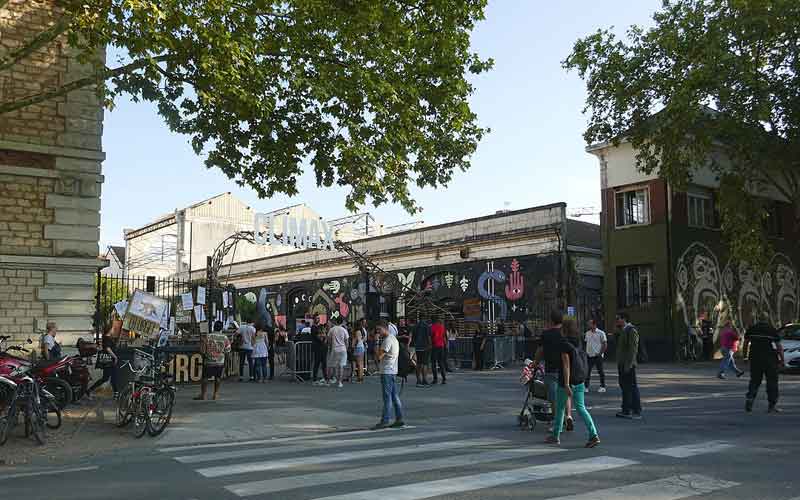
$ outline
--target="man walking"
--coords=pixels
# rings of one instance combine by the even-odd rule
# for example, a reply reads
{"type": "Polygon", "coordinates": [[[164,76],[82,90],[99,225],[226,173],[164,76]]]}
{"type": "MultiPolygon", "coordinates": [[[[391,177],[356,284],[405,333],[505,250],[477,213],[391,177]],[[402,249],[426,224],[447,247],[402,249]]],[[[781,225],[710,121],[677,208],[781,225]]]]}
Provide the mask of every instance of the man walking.
{"type": "Polygon", "coordinates": [[[331,349],[331,367],[333,375],[331,380],[337,380],[339,388],[343,387],[342,381],[344,373],[344,369],[347,365],[347,351],[349,336],[348,332],[342,325],[342,319],[340,315],[334,319],[335,326],[331,328],[328,334],[328,343],[331,349]]]}
{"type": "Polygon", "coordinates": [[[390,427],[403,427],[402,404],[399,397],[396,379],[398,371],[398,363],[400,348],[396,335],[390,335],[386,321],[380,321],[376,327],[376,332],[382,342],[377,350],[377,357],[380,364],[379,368],[381,380],[383,404],[383,411],[381,421],[372,428],[376,430],[390,427]],[[392,409],[394,409],[395,422],[389,425],[392,409]]]}
{"type": "Polygon", "coordinates": [[[617,341],[617,350],[616,354],[618,366],[619,382],[622,393],[622,411],[615,415],[620,418],[635,419],[641,419],[641,408],[640,395],[636,377],[637,357],[640,339],[638,332],[630,322],[627,313],[622,312],[617,315],[616,325],[620,332],[617,341]]]}
{"type": "Polygon", "coordinates": [[[431,342],[432,346],[431,357],[432,361],[431,368],[433,376],[433,384],[438,384],[437,369],[441,371],[442,385],[446,385],[446,366],[447,362],[445,352],[445,348],[447,340],[445,326],[439,317],[431,326],[431,342]]]}
{"type": "Polygon", "coordinates": [[[416,377],[417,387],[426,387],[430,386],[426,378],[426,367],[430,364],[431,344],[431,325],[425,318],[418,320],[414,327],[414,331],[412,341],[415,350],[416,360],[416,377]]]}
{"type": "Polygon", "coordinates": [[[596,367],[600,378],[600,387],[597,392],[606,393],[605,375],[603,365],[603,360],[608,346],[606,333],[597,327],[596,320],[593,319],[589,321],[589,329],[585,333],[584,339],[586,346],[586,351],[588,359],[588,371],[585,383],[585,392],[589,393],[591,375],[593,367],[596,367]]]}
{"type": "Polygon", "coordinates": [[[221,332],[222,328],[222,322],[218,321],[214,325],[214,332],[201,335],[201,339],[200,350],[203,355],[203,371],[201,381],[201,390],[200,395],[194,398],[194,400],[204,400],[207,392],[207,382],[209,378],[214,377],[213,401],[217,399],[225,364],[225,355],[231,352],[231,345],[229,340],[226,335],[221,332]]]}
{"type": "MultiPolygon", "coordinates": [[[[558,309],[553,309],[550,314],[550,327],[542,332],[541,341],[541,346],[538,348],[534,358],[537,365],[543,359],[545,363],[545,372],[543,381],[547,389],[547,395],[553,409],[557,408],[557,394],[559,382],[560,371],[562,367],[562,360],[561,355],[563,339],[562,340],[563,312],[558,309]]],[[[570,415],[567,412],[567,431],[573,430],[573,423],[570,415]]]]}
{"type": "Polygon", "coordinates": [[[313,356],[314,360],[312,371],[313,384],[318,385],[327,385],[327,360],[328,350],[325,336],[319,321],[319,316],[314,316],[314,326],[308,327],[311,335],[313,356]],[[322,378],[318,378],[317,373],[321,368],[322,378]]]}
{"type": "Polygon", "coordinates": [[[781,339],[774,327],[767,320],[768,316],[762,312],[758,321],[748,329],[745,335],[745,344],[750,343],[750,379],[745,408],[747,412],[751,412],[763,377],[766,377],[768,402],[768,413],[778,413],[782,411],[776,406],[779,397],[778,380],[778,370],[784,363],[781,339]]]}

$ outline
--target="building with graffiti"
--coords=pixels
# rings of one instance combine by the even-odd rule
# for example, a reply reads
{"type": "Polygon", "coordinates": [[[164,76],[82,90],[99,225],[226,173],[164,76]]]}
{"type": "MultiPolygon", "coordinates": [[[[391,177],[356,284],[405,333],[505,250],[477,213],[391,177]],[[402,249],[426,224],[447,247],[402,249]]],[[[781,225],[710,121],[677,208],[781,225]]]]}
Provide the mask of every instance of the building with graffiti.
{"type": "Polygon", "coordinates": [[[589,147],[588,151],[599,159],[601,172],[603,265],[606,278],[603,293],[604,308],[610,316],[616,311],[627,311],[648,345],[651,358],[671,360],[689,327],[696,327],[701,314],[710,319],[716,334],[727,317],[740,329],[751,325],[756,310],[767,311],[775,324],[783,324],[798,319],[798,296],[797,267],[800,260],[794,241],[793,214],[791,205],[765,193],[759,193],[769,204],[771,211],[767,226],[776,253],[766,268],[759,273],[747,263],[732,260],[722,238],[716,204],[719,181],[710,171],[696,173],[686,191],[677,191],[656,174],[646,175],[637,170],[634,150],[628,143],[618,145],[602,144],[589,147]]]}
{"type": "MultiPolygon", "coordinates": [[[[360,273],[348,256],[342,252],[310,249],[225,265],[219,271],[220,281],[235,286],[241,295],[251,291],[258,297],[259,305],[267,308],[276,321],[293,331],[305,320],[318,315],[323,322],[338,316],[351,323],[361,318],[402,320],[415,317],[417,310],[404,291],[406,286],[423,292],[452,317],[474,325],[481,324],[492,331],[498,331],[512,321],[541,321],[552,306],[572,306],[580,317],[602,317],[600,294],[602,286],[602,268],[599,225],[567,219],[565,203],[504,212],[483,217],[371,236],[365,235],[351,243],[356,250],[365,253],[385,271],[393,273],[404,286],[402,290],[378,277],[360,273]]],[[[193,277],[201,278],[205,270],[193,270],[193,277]]]]}

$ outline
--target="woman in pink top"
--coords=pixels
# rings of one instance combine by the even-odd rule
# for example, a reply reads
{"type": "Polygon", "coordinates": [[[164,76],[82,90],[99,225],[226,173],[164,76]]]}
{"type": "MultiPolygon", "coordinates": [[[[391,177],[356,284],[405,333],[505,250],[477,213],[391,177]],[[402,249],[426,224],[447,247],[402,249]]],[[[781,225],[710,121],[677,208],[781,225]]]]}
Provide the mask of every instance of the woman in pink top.
{"type": "Polygon", "coordinates": [[[718,378],[725,379],[725,372],[729,369],[735,372],[738,378],[745,373],[736,367],[734,359],[734,353],[738,350],[738,346],[740,338],[739,335],[733,327],[730,319],[727,319],[720,334],[720,342],[722,359],[719,370],[718,378]]]}

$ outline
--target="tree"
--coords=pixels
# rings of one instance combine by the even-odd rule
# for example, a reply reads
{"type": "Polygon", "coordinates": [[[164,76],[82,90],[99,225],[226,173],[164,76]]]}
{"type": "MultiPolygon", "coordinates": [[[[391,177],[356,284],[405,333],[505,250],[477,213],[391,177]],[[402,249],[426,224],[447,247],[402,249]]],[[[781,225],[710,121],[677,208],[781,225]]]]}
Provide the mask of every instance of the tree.
{"type": "MultiPolygon", "coordinates": [[[[473,90],[466,75],[486,72],[493,64],[470,51],[470,32],[483,16],[486,0],[55,0],[64,13],[49,29],[32,37],[26,44],[0,55],[0,71],[7,70],[38,49],[65,37],[81,62],[93,64],[94,74],[12,102],[0,102],[0,115],[86,87],[95,87],[109,107],[120,93],[155,103],[170,130],[189,135],[195,152],[206,154],[205,166],[218,168],[238,184],[252,187],[261,198],[278,193],[297,194],[296,179],[309,164],[314,170],[318,186],[349,186],[346,205],[351,211],[369,199],[376,205],[392,200],[413,214],[419,208],[408,192],[411,182],[420,187],[447,186],[455,170],[467,170],[470,157],[484,133],[467,101],[473,90]],[[123,55],[108,64],[96,47],[111,47],[123,55]]],[[[1,10],[9,0],[0,0],[1,10]]]]}
{"type": "Polygon", "coordinates": [[[653,17],[655,27],[645,30],[636,26],[629,28],[626,40],[620,40],[607,29],[578,40],[563,67],[576,71],[587,83],[586,111],[591,115],[584,137],[588,143],[629,141],[637,152],[637,168],[647,173],[657,172],[677,188],[684,188],[699,168],[711,168],[721,180],[719,206],[723,231],[734,256],[758,265],[764,263],[770,250],[762,227],[769,210],[754,193],[772,191],[794,205],[795,218],[800,220],[800,82],[797,71],[800,58],[800,2],[793,0],[666,0],[653,17]]]}

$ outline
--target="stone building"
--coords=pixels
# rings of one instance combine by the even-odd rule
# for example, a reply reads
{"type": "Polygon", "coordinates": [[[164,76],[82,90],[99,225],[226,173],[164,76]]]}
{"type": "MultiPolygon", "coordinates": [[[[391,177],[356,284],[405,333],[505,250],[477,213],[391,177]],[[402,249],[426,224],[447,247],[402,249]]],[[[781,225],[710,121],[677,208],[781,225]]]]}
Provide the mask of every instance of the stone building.
{"type": "MultiPolygon", "coordinates": [[[[0,334],[10,334],[16,339],[23,340],[43,330],[47,320],[57,321],[65,345],[90,331],[94,309],[93,284],[97,269],[106,263],[98,258],[98,247],[100,216],[101,163],[105,157],[101,145],[103,110],[93,90],[87,88],[0,115],[0,334]]],[[[0,104],[45,92],[90,74],[89,68],[79,65],[71,56],[65,39],[61,38],[36,50],[0,73],[0,104]]],[[[5,54],[24,45],[55,22],[60,13],[52,0],[10,0],[0,11],[0,54],[5,54]]]]}

